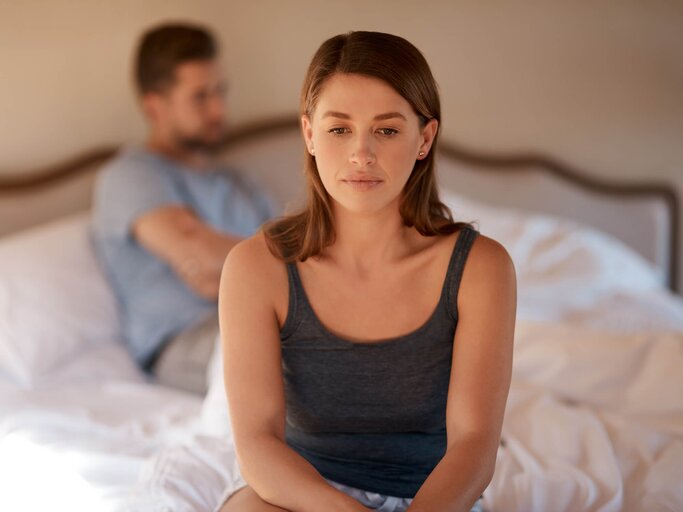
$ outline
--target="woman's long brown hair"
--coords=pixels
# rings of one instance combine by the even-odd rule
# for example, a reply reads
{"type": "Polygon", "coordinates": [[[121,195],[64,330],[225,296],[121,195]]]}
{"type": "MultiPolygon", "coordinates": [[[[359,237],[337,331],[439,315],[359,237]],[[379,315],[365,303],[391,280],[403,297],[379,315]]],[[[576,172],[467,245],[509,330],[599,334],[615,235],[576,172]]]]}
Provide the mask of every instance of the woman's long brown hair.
{"type": "MultiPolygon", "coordinates": [[[[300,114],[312,117],[323,83],[336,73],[358,74],[379,79],[391,86],[413,107],[423,128],[430,119],[441,121],[440,101],[437,86],[425,59],[416,47],[403,38],[387,33],[355,31],[333,37],[324,42],[314,56],[309,66],[301,93],[300,114]]],[[[287,262],[302,261],[321,254],[325,248],[335,242],[335,229],[333,220],[332,201],[320,178],[315,159],[306,150],[304,171],[306,179],[307,201],[303,211],[271,221],[264,226],[264,232],[269,249],[275,256],[287,262]]],[[[424,236],[444,235],[457,231],[468,223],[454,222],[450,210],[439,200],[434,171],[434,158],[438,136],[438,132],[426,157],[416,161],[412,172],[402,192],[399,208],[404,224],[415,229],[424,236]]]]}

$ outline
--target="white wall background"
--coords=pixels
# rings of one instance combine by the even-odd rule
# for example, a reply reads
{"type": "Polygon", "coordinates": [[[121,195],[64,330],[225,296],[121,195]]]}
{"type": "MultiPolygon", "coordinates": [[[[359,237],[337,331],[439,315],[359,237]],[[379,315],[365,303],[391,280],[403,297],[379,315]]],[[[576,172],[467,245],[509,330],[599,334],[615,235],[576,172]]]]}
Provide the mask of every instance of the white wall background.
{"type": "Polygon", "coordinates": [[[406,37],[425,53],[442,90],[444,139],[486,150],[530,149],[546,152],[604,178],[658,179],[676,184],[683,198],[683,2],[671,0],[617,0],[594,2],[524,0],[414,1],[373,0],[321,1],[120,0],[113,2],[82,0],[22,1],[0,0],[0,174],[31,173],[43,166],[94,147],[140,139],[145,129],[133,95],[130,77],[132,51],[139,33],[151,24],[170,19],[190,19],[211,25],[220,38],[231,87],[229,98],[233,124],[296,111],[300,84],[311,55],[325,38],[352,29],[384,30],[406,37]]]}

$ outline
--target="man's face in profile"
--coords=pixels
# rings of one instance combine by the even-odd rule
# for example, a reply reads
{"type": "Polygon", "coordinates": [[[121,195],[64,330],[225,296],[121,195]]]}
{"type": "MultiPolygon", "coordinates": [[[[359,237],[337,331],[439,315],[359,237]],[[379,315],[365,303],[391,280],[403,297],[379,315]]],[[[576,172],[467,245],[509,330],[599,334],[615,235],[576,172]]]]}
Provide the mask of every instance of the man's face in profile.
{"type": "Polygon", "coordinates": [[[157,97],[156,120],[162,129],[179,145],[186,149],[211,151],[218,148],[224,136],[226,105],[225,101],[226,87],[219,64],[214,60],[184,62],[176,67],[174,83],[157,97]]]}

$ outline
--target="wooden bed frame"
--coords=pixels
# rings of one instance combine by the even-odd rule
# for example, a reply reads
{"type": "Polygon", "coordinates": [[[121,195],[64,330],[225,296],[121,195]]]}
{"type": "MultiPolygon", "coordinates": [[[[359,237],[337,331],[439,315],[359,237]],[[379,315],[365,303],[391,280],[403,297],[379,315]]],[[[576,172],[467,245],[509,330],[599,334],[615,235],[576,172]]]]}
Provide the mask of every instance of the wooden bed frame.
{"type": "MultiPolygon", "coordinates": [[[[656,265],[664,282],[674,291],[678,291],[679,249],[679,202],[674,187],[660,183],[604,181],[547,156],[532,153],[495,154],[463,148],[441,141],[437,163],[438,178],[442,185],[478,200],[502,206],[572,218],[611,234],[623,241],[656,265]]],[[[0,174],[0,237],[61,216],[86,210],[90,207],[93,184],[98,168],[116,153],[117,147],[108,147],[94,150],[59,164],[21,175],[4,172],[0,174]]],[[[266,184],[283,208],[290,208],[301,199],[303,149],[297,117],[289,116],[238,127],[229,134],[225,143],[224,160],[231,167],[266,184]]]]}

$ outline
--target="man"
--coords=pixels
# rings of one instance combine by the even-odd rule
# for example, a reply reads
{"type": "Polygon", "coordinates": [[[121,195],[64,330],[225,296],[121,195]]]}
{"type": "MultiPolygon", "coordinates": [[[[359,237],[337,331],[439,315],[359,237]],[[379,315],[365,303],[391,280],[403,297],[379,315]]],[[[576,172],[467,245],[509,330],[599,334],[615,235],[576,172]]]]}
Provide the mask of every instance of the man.
{"type": "Polygon", "coordinates": [[[139,45],[135,69],[135,79],[142,108],[149,125],[149,132],[144,146],[126,148],[102,169],[95,188],[93,234],[96,249],[119,300],[124,335],[133,355],[142,368],[150,371],[163,383],[198,392],[205,391],[205,371],[217,331],[216,306],[221,268],[226,255],[239,240],[252,234],[272,214],[269,200],[243,179],[221,169],[214,159],[224,135],[225,111],[225,85],[217,58],[217,45],[209,32],[199,26],[174,24],[156,27],[144,34],[139,45]]]}

